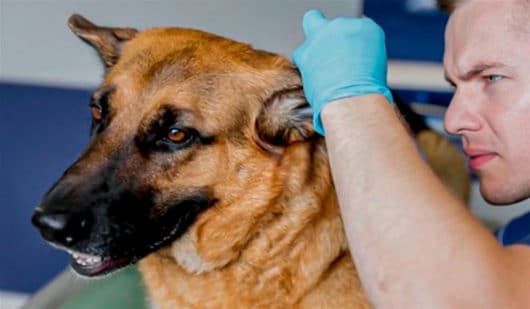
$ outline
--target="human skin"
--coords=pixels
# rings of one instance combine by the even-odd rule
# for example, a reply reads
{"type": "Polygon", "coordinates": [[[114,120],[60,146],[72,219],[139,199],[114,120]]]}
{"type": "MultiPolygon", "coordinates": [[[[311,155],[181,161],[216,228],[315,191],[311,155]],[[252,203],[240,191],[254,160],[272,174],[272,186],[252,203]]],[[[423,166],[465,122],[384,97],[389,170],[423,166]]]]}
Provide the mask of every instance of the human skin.
{"type": "Polygon", "coordinates": [[[485,199],[494,204],[504,204],[513,203],[530,196],[530,106],[530,22],[517,19],[528,15],[513,16],[512,10],[523,9],[530,10],[530,6],[516,3],[525,1],[489,1],[480,2],[472,1],[459,8],[451,17],[446,31],[446,48],[444,63],[447,79],[457,88],[446,115],[445,126],[448,133],[461,135],[464,150],[470,159],[470,166],[479,177],[481,192],[485,199]]]}
{"type": "MultiPolygon", "coordinates": [[[[324,107],[321,116],[326,133],[326,139],[343,219],[350,248],[368,297],[374,306],[387,308],[530,308],[530,294],[527,289],[530,278],[530,248],[518,245],[502,247],[488,230],[439,182],[420,157],[392,107],[382,95],[374,94],[338,100],[324,107]]],[[[517,1],[474,0],[466,2],[457,8],[451,17],[446,31],[446,45],[445,64],[449,79],[457,85],[457,92],[448,113],[446,127],[449,132],[462,135],[464,146],[475,161],[473,147],[493,153],[495,157],[476,160],[473,167],[479,175],[482,191],[488,199],[498,203],[515,201],[528,196],[530,172],[522,164],[527,164],[530,153],[528,139],[529,125],[523,119],[529,119],[528,92],[522,85],[530,72],[526,63],[515,76],[499,71],[484,71],[468,80],[461,77],[462,63],[472,67],[472,61],[489,48],[493,60],[501,61],[501,55],[512,61],[522,61],[524,53],[528,54],[530,37],[510,42],[511,50],[491,37],[496,36],[506,44],[519,34],[507,34],[506,18],[510,18],[517,1]],[[486,36],[490,39],[472,39],[477,35],[486,36]],[[482,127],[469,127],[474,121],[482,127]],[[510,50],[515,54],[510,57],[506,53],[510,50]],[[509,182],[510,186],[504,186],[502,182],[509,182]]]]}

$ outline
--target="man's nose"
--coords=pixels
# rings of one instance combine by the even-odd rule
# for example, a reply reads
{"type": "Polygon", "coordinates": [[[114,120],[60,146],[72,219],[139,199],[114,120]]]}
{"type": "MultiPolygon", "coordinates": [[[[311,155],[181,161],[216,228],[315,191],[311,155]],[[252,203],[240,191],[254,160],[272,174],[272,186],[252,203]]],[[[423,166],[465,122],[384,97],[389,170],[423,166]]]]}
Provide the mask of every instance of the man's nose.
{"type": "Polygon", "coordinates": [[[55,212],[45,211],[37,207],[31,219],[34,226],[38,228],[45,239],[52,242],[67,246],[71,246],[80,241],[81,240],[88,238],[90,231],[90,219],[88,215],[80,212],[73,212],[57,211],[55,212]]]}
{"type": "Polygon", "coordinates": [[[480,129],[480,124],[478,112],[474,107],[473,97],[466,96],[464,92],[457,90],[454,95],[446,111],[444,119],[444,127],[448,134],[464,134],[467,131],[474,131],[480,129]]]}

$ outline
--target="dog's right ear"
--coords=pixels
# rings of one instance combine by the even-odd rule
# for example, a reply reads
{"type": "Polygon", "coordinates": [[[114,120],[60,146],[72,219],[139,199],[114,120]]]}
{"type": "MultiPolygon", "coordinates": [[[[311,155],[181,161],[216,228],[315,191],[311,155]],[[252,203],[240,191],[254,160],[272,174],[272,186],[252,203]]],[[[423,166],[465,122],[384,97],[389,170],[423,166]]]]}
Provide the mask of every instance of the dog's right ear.
{"type": "Polygon", "coordinates": [[[306,99],[301,87],[295,87],[281,90],[276,92],[266,100],[256,120],[255,126],[257,143],[263,148],[272,152],[279,152],[282,148],[294,143],[304,141],[318,136],[313,125],[313,112],[306,99]]]}
{"type": "Polygon", "coordinates": [[[82,16],[74,13],[68,20],[68,26],[76,35],[96,49],[106,68],[107,69],[113,66],[117,61],[120,55],[123,43],[133,38],[138,32],[136,29],[130,28],[121,28],[101,27],[94,24],[82,16]]]}

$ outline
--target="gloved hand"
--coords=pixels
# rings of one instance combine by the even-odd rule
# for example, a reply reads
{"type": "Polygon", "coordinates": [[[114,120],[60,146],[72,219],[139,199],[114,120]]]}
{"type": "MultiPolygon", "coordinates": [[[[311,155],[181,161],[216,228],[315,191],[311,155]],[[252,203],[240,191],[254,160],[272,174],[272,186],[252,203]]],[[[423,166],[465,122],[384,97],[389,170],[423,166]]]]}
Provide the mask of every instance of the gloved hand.
{"type": "Polygon", "coordinates": [[[310,10],[303,17],[303,27],[306,38],[305,42],[295,50],[292,57],[294,64],[300,69],[305,94],[314,111],[314,125],[317,132],[324,135],[320,114],[323,107],[332,101],[342,98],[367,94],[379,93],[385,95],[391,103],[393,99],[386,83],[387,67],[387,61],[384,32],[374,21],[368,18],[349,18],[343,17],[331,20],[326,19],[319,10],[310,10]]]}

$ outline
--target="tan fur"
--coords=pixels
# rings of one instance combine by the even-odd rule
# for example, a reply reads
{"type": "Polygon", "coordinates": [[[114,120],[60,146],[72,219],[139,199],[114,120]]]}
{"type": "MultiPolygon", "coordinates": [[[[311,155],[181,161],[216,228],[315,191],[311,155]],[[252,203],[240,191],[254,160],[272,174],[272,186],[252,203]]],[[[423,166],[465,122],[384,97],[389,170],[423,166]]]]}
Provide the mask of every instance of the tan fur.
{"type": "MultiPolygon", "coordinates": [[[[195,30],[160,28],[141,32],[118,48],[105,48],[120,51],[119,58],[106,55],[105,63],[110,64],[102,86],[115,86],[112,102],[114,121],[101,138],[105,140],[94,153],[94,160],[120,147],[150,120],[162,106],[169,105],[182,109],[186,125],[216,137],[215,145],[181,151],[170,156],[154,156],[148,168],[144,157],[132,154],[118,171],[134,170],[152,187],[161,192],[159,199],[170,200],[196,188],[208,188],[219,201],[216,205],[200,214],[192,226],[170,246],[151,254],[140,262],[140,269],[149,294],[157,308],[369,308],[347,247],[323,138],[313,137],[307,127],[295,134],[286,134],[286,145],[274,145],[264,139],[256,120],[264,113],[264,104],[277,93],[289,89],[301,88],[301,80],[295,67],[284,57],[253,49],[247,45],[195,30]],[[117,59],[115,65],[108,60],[117,59]]],[[[466,199],[467,189],[458,189],[469,185],[462,162],[450,144],[429,133],[419,136],[420,145],[425,146],[429,163],[466,199]],[[447,173],[447,164],[454,164],[455,173],[447,173]],[[439,147],[430,147],[431,142],[439,147]]],[[[263,121],[262,126],[282,126],[275,121],[263,121]]]]}
{"type": "MultiPolygon", "coordinates": [[[[283,188],[258,210],[254,205],[246,205],[239,200],[236,205],[227,206],[226,211],[215,211],[202,215],[193,227],[167,251],[153,254],[139,264],[150,293],[159,305],[165,303],[169,309],[172,305],[206,308],[263,307],[304,307],[309,308],[328,307],[334,304],[347,307],[361,308],[367,304],[350,257],[348,253],[328,168],[326,164],[310,164],[302,160],[310,150],[308,145],[301,144],[291,148],[274,170],[282,171],[275,181],[269,182],[262,178],[258,182],[260,195],[252,198],[253,203],[266,196],[270,188],[283,188]],[[191,254],[200,258],[193,261],[198,264],[190,265],[176,262],[173,258],[191,254]],[[320,177],[308,177],[307,172],[312,166],[318,169],[311,172],[320,177]]],[[[315,160],[326,163],[324,148],[320,146],[315,160]]]]}

